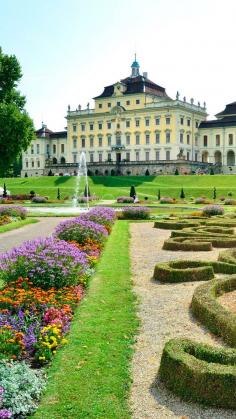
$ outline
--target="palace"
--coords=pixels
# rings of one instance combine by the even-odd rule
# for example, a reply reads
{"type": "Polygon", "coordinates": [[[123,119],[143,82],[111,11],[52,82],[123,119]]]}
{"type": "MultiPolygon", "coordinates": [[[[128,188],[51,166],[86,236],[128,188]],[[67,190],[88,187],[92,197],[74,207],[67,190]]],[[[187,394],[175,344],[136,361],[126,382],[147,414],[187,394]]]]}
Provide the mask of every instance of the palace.
{"type": "Polygon", "coordinates": [[[80,105],[74,111],[68,106],[67,117],[67,131],[53,132],[48,129],[44,123],[36,133],[37,138],[23,155],[23,164],[22,175],[35,176],[52,174],[75,175],[78,169],[79,155],[83,150],[86,154],[87,163],[90,175],[143,175],[174,174],[177,168],[179,173],[207,173],[210,167],[216,173],[223,173],[236,172],[235,160],[236,130],[236,103],[227,105],[224,111],[217,115],[217,120],[207,121],[206,104],[195,103],[193,98],[188,103],[185,97],[181,100],[178,91],[175,99],[170,98],[166,92],[165,88],[158,85],[149,79],[147,73],[140,74],[140,67],[135,57],[131,70],[131,75],[112,85],[106,86],[101,94],[94,98],[95,105],[92,110],[88,104],[86,109],[81,109],[80,105]]]}

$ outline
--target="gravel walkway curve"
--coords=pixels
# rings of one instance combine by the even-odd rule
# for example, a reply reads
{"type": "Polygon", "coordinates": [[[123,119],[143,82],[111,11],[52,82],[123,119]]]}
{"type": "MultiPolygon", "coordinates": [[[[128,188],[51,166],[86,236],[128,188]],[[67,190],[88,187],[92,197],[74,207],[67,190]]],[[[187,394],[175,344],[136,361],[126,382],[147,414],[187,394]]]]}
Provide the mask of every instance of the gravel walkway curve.
{"type": "Polygon", "coordinates": [[[171,338],[178,337],[192,338],[200,342],[218,345],[223,345],[222,341],[212,335],[192,318],[189,307],[194,289],[200,284],[200,282],[176,284],[161,284],[152,280],[154,267],[157,262],[178,259],[189,259],[216,260],[220,249],[215,249],[210,252],[174,252],[162,250],[163,241],[170,236],[170,231],[153,229],[153,223],[130,223],[131,241],[130,251],[131,255],[134,290],[138,297],[140,303],[139,308],[139,315],[141,322],[140,333],[137,339],[132,368],[133,372],[133,382],[130,401],[134,419],[160,419],[170,418],[195,419],[220,419],[224,418],[229,419],[236,418],[236,413],[228,410],[205,407],[192,403],[186,403],[165,389],[163,385],[158,381],[157,374],[164,343],[171,338]]]}
{"type": "Polygon", "coordinates": [[[9,250],[13,247],[17,246],[21,244],[25,241],[35,239],[39,237],[45,237],[50,236],[53,232],[58,223],[66,219],[62,217],[38,217],[39,222],[35,224],[29,224],[22,227],[21,228],[4,233],[0,234],[0,253],[2,253],[9,250]]]}

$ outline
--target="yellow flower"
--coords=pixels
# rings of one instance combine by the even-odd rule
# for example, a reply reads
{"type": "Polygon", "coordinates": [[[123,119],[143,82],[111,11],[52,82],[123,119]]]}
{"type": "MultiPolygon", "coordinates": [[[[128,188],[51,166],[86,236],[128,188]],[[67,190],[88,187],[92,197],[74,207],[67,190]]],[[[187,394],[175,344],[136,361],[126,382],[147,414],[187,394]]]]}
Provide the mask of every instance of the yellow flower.
{"type": "Polygon", "coordinates": [[[62,339],[61,343],[63,344],[67,344],[68,342],[68,340],[64,338],[65,339],[62,339]]]}
{"type": "Polygon", "coordinates": [[[39,360],[45,360],[45,356],[41,356],[40,355],[39,360]]]}

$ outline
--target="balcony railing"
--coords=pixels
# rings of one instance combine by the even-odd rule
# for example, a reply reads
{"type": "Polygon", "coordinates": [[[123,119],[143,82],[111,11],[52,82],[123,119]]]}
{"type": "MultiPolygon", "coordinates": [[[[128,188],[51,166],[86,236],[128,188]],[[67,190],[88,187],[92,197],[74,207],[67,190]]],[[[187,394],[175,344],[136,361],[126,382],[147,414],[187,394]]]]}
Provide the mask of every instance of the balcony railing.
{"type": "Polygon", "coordinates": [[[111,150],[114,151],[124,150],[125,148],[125,146],[123,145],[113,145],[115,146],[111,146],[111,150]]]}

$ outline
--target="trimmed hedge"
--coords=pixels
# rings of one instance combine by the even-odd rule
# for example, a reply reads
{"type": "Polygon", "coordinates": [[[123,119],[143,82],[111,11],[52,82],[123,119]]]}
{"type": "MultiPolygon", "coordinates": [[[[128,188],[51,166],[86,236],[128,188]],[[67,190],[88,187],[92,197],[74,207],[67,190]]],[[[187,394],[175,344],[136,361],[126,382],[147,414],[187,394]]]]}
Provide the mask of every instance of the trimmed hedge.
{"type": "Polygon", "coordinates": [[[162,282],[178,283],[179,282],[206,281],[214,278],[214,273],[231,274],[236,274],[236,265],[228,263],[220,262],[203,261],[179,260],[176,260],[163,263],[159,263],[155,266],[153,278],[162,282]]]}
{"type": "Polygon", "coordinates": [[[183,220],[161,220],[159,221],[159,220],[154,222],[154,228],[164,229],[171,230],[182,230],[183,228],[190,227],[199,226],[199,222],[190,222],[183,220]]]}
{"type": "Polygon", "coordinates": [[[176,238],[171,238],[165,241],[164,242],[162,249],[166,250],[183,251],[211,251],[212,249],[212,245],[211,241],[203,239],[193,240],[192,237],[186,238],[188,237],[174,237],[176,238]]]}
{"type": "MultiPolygon", "coordinates": [[[[177,241],[177,239],[180,239],[188,241],[194,243],[196,243],[196,241],[203,242],[209,242],[211,243],[213,247],[220,248],[227,248],[236,247],[236,236],[229,236],[217,234],[212,235],[205,233],[207,234],[200,234],[188,232],[181,230],[183,231],[172,231],[171,233],[171,237],[169,241],[173,240],[177,241]]],[[[168,249],[171,250],[181,250],[179,249],[175,249],[173,246],[173,249],[168,249]]]]}
{"type": "Polygon", "coordinates": [[[222,305],[217,302],[217,297],[226,292],[232,291],[236,289],[236,275],[234,275],[223,279],[210,281],[197,287],[193,295],[191,306],[194,315],[215,334],[222,337],[226,342],[232,346],[236,347],[236,316],[232,313],[224,308],[222,305]]]}
{"type": "Polygon", "coordinates": [[[234,250],[227,250],[219,253],[218,260],[224,262],[232,264],[236,264],[236,249],[232,249],[234,250]]]}
{"type": "Polygon", "coordinates": [[[172,339],[166,343],[163,352],[159,372],[160,378],[165,384],[167,388],[185,400],[197,402],[212,406],[218,407],[236,409],[236,351],[232,349],[219,348],[197,343],[191,340],[185,339],[172,339]]]}

